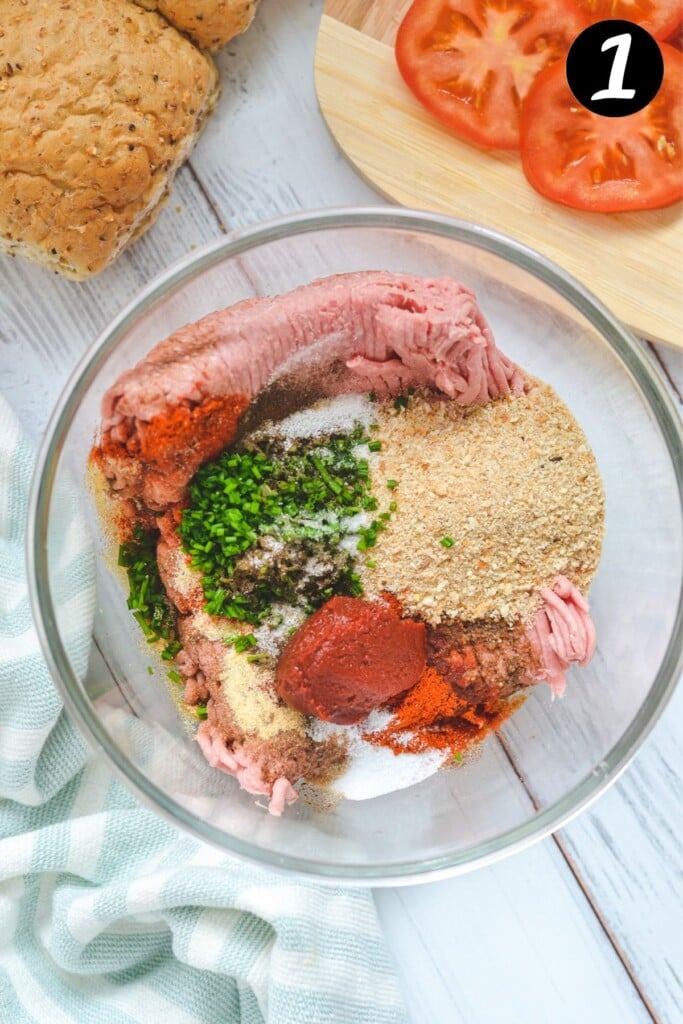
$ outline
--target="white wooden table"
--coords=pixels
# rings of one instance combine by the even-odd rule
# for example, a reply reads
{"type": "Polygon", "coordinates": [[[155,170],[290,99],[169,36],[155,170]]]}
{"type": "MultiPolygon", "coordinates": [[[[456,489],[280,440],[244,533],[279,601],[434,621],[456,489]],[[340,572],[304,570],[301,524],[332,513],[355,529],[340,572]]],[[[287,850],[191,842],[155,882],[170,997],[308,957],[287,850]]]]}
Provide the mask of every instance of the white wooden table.
{"type": "MultiPolygon", "coordinates": [[[[683,691],[681,687],[634,764],[600,801],[557,835],[506,861],[463,878],[406,889],[377,891],[377,904],[413,1020],[418,1024],[625,1024],[650,1021],[683,1023],[683,691]]],[[[23,262],[0,258],[0,390],[9,397],[31,434],[38,438],[75,361],[105,322],[149,279],[186,252],[228,230],[302,208],[381,203],[334,148],[318,112],[313,87],[313,50],[323,0],[264,0],[255,26],[220,56],[224,96],[189,165],[180,172],[172,199],[155,227],[107,272],[83,286],[71,283],[23,262]]],[[[648,345],[651,360],[680,405],[683,391],[683,357],[648,345]]]]}

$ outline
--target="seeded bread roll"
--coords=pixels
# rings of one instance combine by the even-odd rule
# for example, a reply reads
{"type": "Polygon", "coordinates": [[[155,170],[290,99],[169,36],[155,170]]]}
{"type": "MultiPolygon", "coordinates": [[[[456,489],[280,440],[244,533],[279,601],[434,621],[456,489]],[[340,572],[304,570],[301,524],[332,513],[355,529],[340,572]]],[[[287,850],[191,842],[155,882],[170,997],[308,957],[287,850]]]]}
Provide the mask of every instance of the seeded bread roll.
{"type": "Polygon", "coordinates": [[[259,0],[134,0],[148,10],[156,10],[178,29],[188,34],[200,47],[214,51],[225,45],[228,41],[248,28],[253,18],[259,0]]]}
{"type": "Polygon", "coordinates": [[[189,155],[201,126],[215,104],[219,81],[212,61],[158,15],[121,0],[0,0],[0,251],[25,256],[79,280],[104,269],[131,240],[149,228],[168,193],[176,170],[189,155]]]}

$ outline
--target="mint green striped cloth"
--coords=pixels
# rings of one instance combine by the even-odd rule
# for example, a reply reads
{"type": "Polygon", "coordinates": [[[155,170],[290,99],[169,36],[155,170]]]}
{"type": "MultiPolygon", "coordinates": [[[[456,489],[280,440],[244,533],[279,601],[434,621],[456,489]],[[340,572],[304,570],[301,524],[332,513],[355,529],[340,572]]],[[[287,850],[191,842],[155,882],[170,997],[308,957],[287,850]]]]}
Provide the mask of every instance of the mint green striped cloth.
{"type": "MultiPolygon", "coordinates": [[[[24,563],[24,539],[28,486],[35,455],[6,402],[0,397],[0,1024],[296,1024],[400,1024],[407,1021],[369,891],[312,886],[245,866],[179,832],[142,806],[116,781],[104,762],[92,758],[65,714],[39,650],[28,601],[24,563]]],[[[87,663],[93,595],[90,555],[84,548],[85,533],[66,495],[61,569],[67,582],[70,655],[82,671],[87,663]]]]}

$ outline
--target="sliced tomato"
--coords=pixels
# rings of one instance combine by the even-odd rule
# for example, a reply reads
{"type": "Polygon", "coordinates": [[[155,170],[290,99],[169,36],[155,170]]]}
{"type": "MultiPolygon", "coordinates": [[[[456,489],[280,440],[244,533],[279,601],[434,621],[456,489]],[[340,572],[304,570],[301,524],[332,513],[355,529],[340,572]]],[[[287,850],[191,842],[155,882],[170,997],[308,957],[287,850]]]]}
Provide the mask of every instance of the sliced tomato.
{"type": "Polygon", "coordinates": [[[683,21],[683,13],[680,0],[575,0],[592,23],[608,19],[623,19],[640,24],[657,39],[667,39],[683,21]]]}
{"type": "Polygon", "coordinates": [[[519,114],[521,103],[539,72],[564,55],[575,38],[589,23],[572,0],[415,0],[399,27],[395,50],[398,67],[408,86],[429,111],[467,139],[485,147],[516,148],[519,144],[519,114]]]}
{"type": "Polygon", "coordinates": [[[540,193],[556,201],[578,209],[611,212],[653,208],[670,205],[683,197],[683,54],[662,42],[660,46],[664,60],[664,80],[658,93],[649,105],[633,115],[621,117],[595,115],[577,102],[567,85],[564,62],[555,64],[536,79],[523,105],[521,128],[521,153],[523,169],[531,185],[540,193]]]}

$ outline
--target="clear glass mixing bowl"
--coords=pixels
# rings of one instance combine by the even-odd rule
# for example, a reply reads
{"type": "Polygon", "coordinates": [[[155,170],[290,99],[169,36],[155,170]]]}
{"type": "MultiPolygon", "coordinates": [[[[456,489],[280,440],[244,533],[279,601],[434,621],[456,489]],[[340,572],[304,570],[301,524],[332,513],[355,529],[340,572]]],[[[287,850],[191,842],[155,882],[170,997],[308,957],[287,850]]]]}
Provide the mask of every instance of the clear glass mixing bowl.
{"type": "Polygon", "coordinates": [[[93,746],[101,749],[131,791],[170,821],[229,852],[323,880],[373,884],[412,882],[463,872],[509,854],[548,834],[595,798],[622,771],[658,718],[675,684],[681,660],[682,500],[683,450],[680,420],[635,340],[588,291],[543,257],[494,232],[437,215],[387,209],[330,211],[290,217],[232,235],[188,257],[151,283],[105,330],[76,369],[52,417],[38,461],[29,527],[29,559],[33,607],[44,651],[67,708],[93,746]],[[186,724],[181,721],[162,665],[146,647],[129,612],[85,478],[85,465],[98,421],[101,395],[117,376],[175,328],[242,299],[286,291],[324,275],[370,269],[456,277],[474,288],[501,348],[527,370],[552,384],[577,416],[596,453],[606,489],[606,540],[590,600],[600,643],[589,667],[570,674],[566,698],[552,702],[549,689],[540,685],[499,734],[486,740],[477,757],[408,789],[364,802],[344,801],[331,810],[316,810],[301,799],[280,819],[270,816],[230,778],[207,766],[186,724]],[[69,606],[58,555],[65,517],[59,486],[69,478],[76,485],[97,552],[97,593],[92,654],[87,678],[79,680],[68,651],[69,606]]]}

